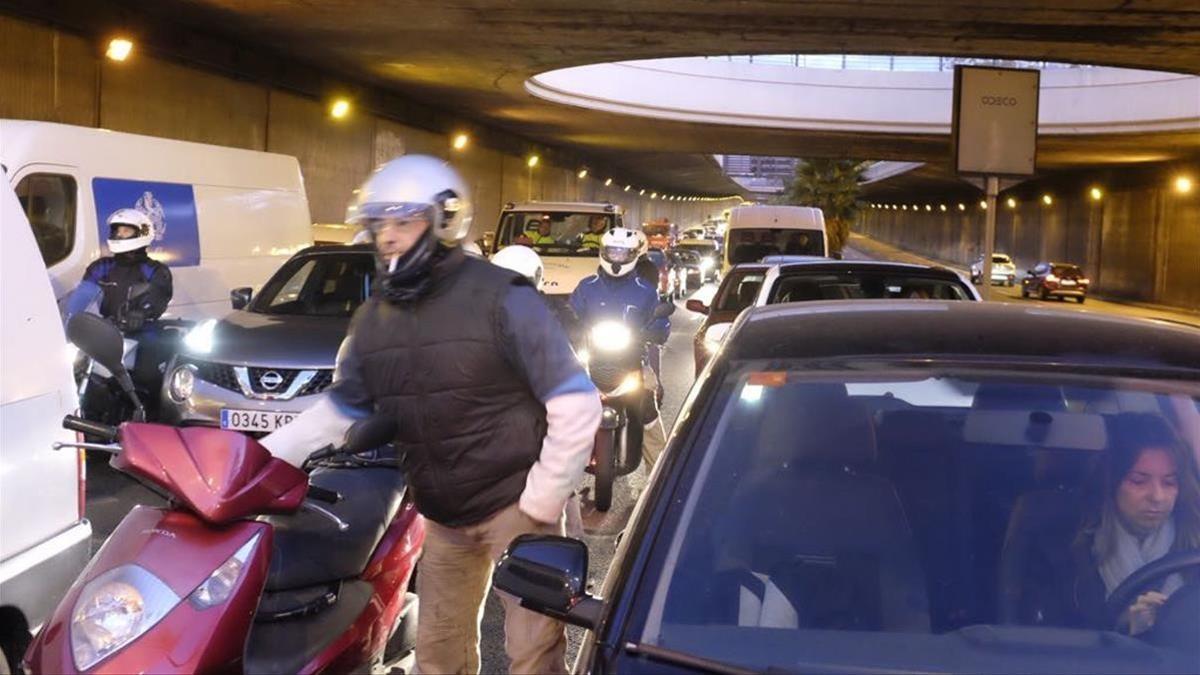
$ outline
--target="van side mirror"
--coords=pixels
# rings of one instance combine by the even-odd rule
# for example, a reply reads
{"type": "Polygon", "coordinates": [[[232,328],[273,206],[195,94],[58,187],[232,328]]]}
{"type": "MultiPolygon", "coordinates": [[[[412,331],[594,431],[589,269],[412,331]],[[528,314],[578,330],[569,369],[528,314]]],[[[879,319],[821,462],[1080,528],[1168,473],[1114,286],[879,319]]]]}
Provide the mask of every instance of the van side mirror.
{"type": "Polygon", "coordinates": [[[250,304],[253,296],[253,291],[251,287],[241,287],[231,290],[230,295],[231,305],[234,310],[242,310],[250,304]]]}
{"type": "Polygon", "coordinates": [[[703,301],[696,299],[689,299],[686,303],[686,307],[689,311],[706,315],[710,313],[710,308],[703,301]]]}
{"type": "Polygon", "coordinates": [[[557,536],[524,534],[514,539],[497,564],[494,575],[494,587],[518,598],[522,607],[580,627],[590,629],[598,626],[602,605],[601,601],[586,593],[588,566],[588,553],[586,545],[575,539],[557,536]]]}

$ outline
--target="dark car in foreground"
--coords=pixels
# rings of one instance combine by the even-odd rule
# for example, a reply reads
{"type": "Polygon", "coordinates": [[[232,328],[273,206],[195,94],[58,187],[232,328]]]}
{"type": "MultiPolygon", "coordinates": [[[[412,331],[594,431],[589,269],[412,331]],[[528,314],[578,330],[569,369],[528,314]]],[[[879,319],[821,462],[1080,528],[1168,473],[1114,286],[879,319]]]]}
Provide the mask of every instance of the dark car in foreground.
{"type": "Polygon", "coordinates": [[[1079,304],[1085,303],[1090,281],[1078,266],[1070,263],[1041,262],[1028,271],[1022,282],[1022,297],[1036,296],[1043,301],[1052,298],[1074,298],[1079,304]]]}
{"type": "MultiPolygon", "coordinates": [[[[1068,554],[1102,514],[1096,469],[1128,447],[1166,454],[1180,484],[1200,440],[1200,332],[1163,323],[1086,315],[1006,304],[901,300],[784,304],[745,311],[691,393],[621,542],[599,596],[587,594],[587,546],[576,539],[530,536],[516,539],[496,567],[495,586],[520,597],[524,606],[590,629],[575,667],[580,673],[900,673],[1132,673],[1200,671],[1196,618],[1200,615],[1200,552],[1185,545],[1123,575],[1109,594],[1090,586],[1091,611],[1070,612],[1080,592],[1069,580],[1089,569],[1068,554]],[[1147,631],[1132,635],[1121,617],[1134,600],[1174,575],[1180,580],[1147,631]],[[1161,435],[1127,434],[1130,414],[1188,440],[1166,449],[1161,435]]],[[[1173,511],[1182,520],[1196,508],[1195,495],[1181,489],[1173,511]]]]}
{"type": "Polygon", "coordinates": [[[326,245],[307,248],[294,255],[270,278],[256,297],[247,288],[232,292],[233,312],[222,319],[201,322],[184,338],[184,348],[168,368],[162,395],[164,421],[184,425],[203,425],[256,433],[272,432],[312,405],[332,383],[337,351],[346,335],[352,313],[369,295],[375,270],[374,249],[368,245],[326,245]]]}

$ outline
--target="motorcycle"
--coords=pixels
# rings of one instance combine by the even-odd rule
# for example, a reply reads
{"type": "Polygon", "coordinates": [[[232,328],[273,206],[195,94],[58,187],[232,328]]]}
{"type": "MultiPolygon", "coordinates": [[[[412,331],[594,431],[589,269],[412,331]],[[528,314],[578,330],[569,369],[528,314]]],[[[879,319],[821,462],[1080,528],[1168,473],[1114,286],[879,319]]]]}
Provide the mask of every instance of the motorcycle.
{"type": "MultiPolygon", "coordinates": [[[[114,453],[110,465],[170,498],[166,508],[135,507],[114,531],[54,611],[25,654],[24,665],[29,673],[358,672],[377,670],[410,672],[414,657],[418,599],[407,590],[425,537],[425,524],[406,495],[396,459],[376,450],[394,438],[394,423],[377,417],[353,426],[343,446],[314,452],[301,470],[274,457],[256,441],[237,432],[202,427],[180,428],[131,421],[115,427],[68,415],[63,427],[106,441],[55,445],[114,453]]],[[[111,372],[127,395],[135,395],[122,361],[122,339],[114,325],[99,320],[75,325],[76,344],[111,372]]]]}
{"type": "MultiPolygon", "coordinates": [[[[137,284],[130,289],[128,297],[111,321],[123,334],[122,364],[127,372],[134,372],[134,397],[125,395],[123,386],[116,381],[112,371],[80,352],[75,360],[75,372],[81,410],[85,418],[113,425],[126,421],[142,422],[157,419],[159,396],[166,366],[186,333],[195,322],[185,320],[160,318],[144,321],[131,318],[129,308],[137,306],[149,289],[148,284],[137,284]],[[139,351],[151,351],[143,360],[145,364],[137,368],[139,351]],[[143,348],[142,343],[153,345],[143,348]]],[[[78,350],[79,346],[72,338],[71,323],[77,320],[91,321],[100,317],[88,314],[79,314],[71,317],[67,324],[67,338],[78,350]]]]}
{"type": "Polygon", "coordinates": [[[647,322],[635,307],[626,307],[621,319],[601,319],[585,330],[584,347],[579,354],[591,379],[601,394],[602,414],[587,471],[594,476],[594,501],[596,510],[606,513],[611,507],[615,480],[636,470],[641,463],[644,425],[654,420],[658,414],[655,392],[647,390],[643,381],[643,373],[647,365],[646,339],[643,334],[650,322],[670,316],[676,307],[670,303],[661,303],[647,322]]]}

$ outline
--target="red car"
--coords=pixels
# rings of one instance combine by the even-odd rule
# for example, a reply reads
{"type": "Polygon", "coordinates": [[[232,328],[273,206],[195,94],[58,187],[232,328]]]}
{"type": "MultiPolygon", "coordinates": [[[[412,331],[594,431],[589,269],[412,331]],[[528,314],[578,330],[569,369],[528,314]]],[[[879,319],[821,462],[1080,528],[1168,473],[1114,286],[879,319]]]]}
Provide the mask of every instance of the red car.
{"type": "Polygon", "coordinates": [[[1073,298],[1082,305],[1085,301],[1090,281],[1079,267],[1069,263],[1041,262],[1032,269],[1027,271],[1027,275],[1022,281],[1022,297],[1027,298],[1034,294],[1044,301],[1053,297],[1060,298],[1073,298]]]}

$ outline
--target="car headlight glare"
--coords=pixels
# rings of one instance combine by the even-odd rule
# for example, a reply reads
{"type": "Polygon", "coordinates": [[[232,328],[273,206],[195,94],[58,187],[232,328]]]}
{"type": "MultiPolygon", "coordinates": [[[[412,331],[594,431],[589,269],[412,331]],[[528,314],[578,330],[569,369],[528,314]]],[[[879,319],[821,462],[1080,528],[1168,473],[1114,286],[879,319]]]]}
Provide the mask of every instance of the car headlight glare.
{"type": "Polygon", "coordinates": [[[621,351],[628,348],[633,340],[632,332],[624,323],[617,321],[602,321],[593,326],[590,332],[592,346],[599,350],[606,351],[621,351]]]}
{"type": "Polygon", "coordinates": [[[711,258],[702,258],[699,264],[701,269],[706,271],[713,268],[715,263],[711,258]]]}
{"type": "Polygon", "coordinates": [[[206,354],[211,352],[213,348],[216,320],[212,319],[208,319],[194,326],[187,334],[184,339],[184,344],[189,351],[206,354]]]}
{"type": "Polygon", "coordinates": [[[259,539],[260,535],[256,533],[228,559],[211,574],[189,597],[190,604],[197,609],[204,610],[223,603],[232,595],[240,580],[250,555],[259,539]]]}
{"type": "Polygon", "coordinates": [[[72,615],[70,637],[75,665],[80,670],[87,670],[125,646],[152,628],[180,602],[180,598],[165,583],[149,572],[137,565],[126,565],[113,569],[95,578],[84,587],[77,600],[72,615]]]}
{"type": "Polygon", "coordinates": [[[184,364],[175,368],[170,377],[169,383],[168,392],[173,400],[178,403],[182,403],[188,400],[193,394],[195,385],[195,367],[189,364],[184,364]]]}

